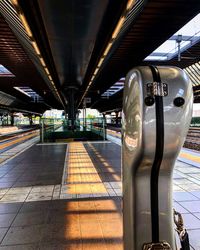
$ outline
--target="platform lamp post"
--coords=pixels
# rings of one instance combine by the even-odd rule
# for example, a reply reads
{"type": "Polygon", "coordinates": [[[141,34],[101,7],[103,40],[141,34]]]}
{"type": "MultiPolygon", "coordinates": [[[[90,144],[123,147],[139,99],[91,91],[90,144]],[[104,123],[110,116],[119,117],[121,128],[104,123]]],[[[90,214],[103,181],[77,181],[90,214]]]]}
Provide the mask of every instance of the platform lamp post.
{"type": "Polygon", "coordinates": [[[12,113],[10,114],[11,120],[11,126],[14,126],[14,113],[12,113]]]}
{"type": "Polygon", "coordinates": [[[181,59],[181,47],[180,47],[182,40],[182,35],[179,34],[177,37],[176,41],[178,45],[178,60],[180,63],[181,59]]]}
{"type": "Polygon", "coordinates": [[[74,86],[70,86],[67,88],[68,102],[69,102],[68,117],[69,122],[68,127],[70,130],[74,131],[75,127],[76,112],[75,111],[75,103],[74,96],[78,89],[78,88],[74,86]]]}
{"type": "Polygon", "coordinates": [[[41,131],[40,136],[41,138],[40,139],[41,143],[44,143],[44,120],[43,118],[42,120],[40,116],[41,127],[41,131]]]}
{"type": "Polygon", "coordinates": [[[84,97],[83,104],[83,129],[85,132],[86,128],[86,100],[84,97]]]}
{"type": "Polygon", "coordinates": [[[0,119],[1,125],[0,123],[1,127],[3,125],[2,120],[3,122],[3,114],[0,114],[0,119]]]}
{"type": "Polygon", "coordinates": [[[9,123],[9,114],[7,112],[7,124],[6,124],[8,127],[9,123]]]}
{"type": "Polygon", "coordinates": [[[32,114],[31,114],[27,117],[29,117],[29,122],[32,127],[33,123],[32,114]]]}
{"type": "Polygon", "coordinates": [[[103,113],[103,140],[106,140],[107,139],[106,126],[106,115],[107,114],[103,113]]]}
{"type": "Polygon", "coordinates": [[[116,121],[115,122],[117,126],[118,124],[119,111],[115,111],[116,121]]]}
{"type": "Polygon", "coordinates": [[[6,126],[7,124],[6,125],[7,121],[7,115],[8,114],[4,113],[3,118],[3,126],[6,126]]]}

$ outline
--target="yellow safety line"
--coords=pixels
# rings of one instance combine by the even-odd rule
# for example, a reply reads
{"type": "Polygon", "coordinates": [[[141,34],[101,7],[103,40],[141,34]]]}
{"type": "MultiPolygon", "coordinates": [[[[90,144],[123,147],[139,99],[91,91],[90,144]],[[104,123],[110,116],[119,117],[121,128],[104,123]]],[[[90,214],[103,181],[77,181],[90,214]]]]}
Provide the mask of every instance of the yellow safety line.
{"type": "Polygon", "coordinates": [[[16,139],[12,141],[5,143],[1,145],[0,146],[0,150],[4,149],[5,148],[18,143],[27,139],[35,136],[36,135],[36,131],[35,133],[30,134],[22,137],[18,139],[16,139]]]}
{"type": "Polygon", "coordinates": [[[198,163],[200,163],[200,156],[193,155],[189,153],[182,153],[184,152],[180,153],[180,157],[188,159],[198,163]]]}

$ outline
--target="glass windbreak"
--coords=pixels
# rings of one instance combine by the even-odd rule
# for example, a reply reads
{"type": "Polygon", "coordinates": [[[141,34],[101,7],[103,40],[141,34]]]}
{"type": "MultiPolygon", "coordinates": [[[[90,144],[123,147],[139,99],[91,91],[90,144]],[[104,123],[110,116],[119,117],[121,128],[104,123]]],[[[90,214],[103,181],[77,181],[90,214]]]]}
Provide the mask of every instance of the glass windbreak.
{"type": "Polygon", "coordinates": [[[106,124],[105,119],[101,118],[96,118],[76,119],[74,122],[74,126],[72,126],[72,120],[68,119],[53,119],[41,118],[40,125],[40,141],[43,142],[63,142],[76,141],[99,140],[106,140],[106,124]]]}

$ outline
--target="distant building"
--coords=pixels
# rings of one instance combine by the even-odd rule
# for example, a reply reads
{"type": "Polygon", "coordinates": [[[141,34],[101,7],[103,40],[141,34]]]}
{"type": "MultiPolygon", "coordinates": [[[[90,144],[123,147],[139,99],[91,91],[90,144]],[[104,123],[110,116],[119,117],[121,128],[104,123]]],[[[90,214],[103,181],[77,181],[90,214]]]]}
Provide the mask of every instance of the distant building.
{"type": "Polygon", "coordinates": [[[200,104],[198,104],[194,103],[193,106],[193,117],[200,117],[200,104]]]}

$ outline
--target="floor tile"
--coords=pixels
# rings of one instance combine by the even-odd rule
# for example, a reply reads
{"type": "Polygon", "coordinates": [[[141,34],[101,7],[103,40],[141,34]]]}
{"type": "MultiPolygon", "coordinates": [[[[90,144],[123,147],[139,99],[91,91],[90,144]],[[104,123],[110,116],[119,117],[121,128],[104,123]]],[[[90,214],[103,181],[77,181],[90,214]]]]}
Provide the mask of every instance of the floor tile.
{"type": "Polygon", "coordinates": [[[181,187],[175,184],[173,184],[173,192],[177,192],[178,191],[183,192],[184,191],[185,193],[185,190],[181,187]]]}
{"type": "Polygon", "coordinates": [[[8,230],[8,228],[3,227],[5,228],[1,227],[0,230],[0,243],[2,241],[5,235],[8,230]]]}
{"type": "Polygon", "coordinates": [[[18,202],[20,203],[6,203],[4,204],[0,203],[0,214],[4,214],[9,213],[7,214],[11,213],[9,214],[13,213],[17,213],[20,209],[22,205],[22,203],[18,202]]]}
{"type": "Polygon", "coordinates": [[[191,246],[196,250],[199,250],[200,248],[200,237],[199,239],[200,233],[200,229],[196,230],[188,230],[189,238],[191,246]]]}
{"type": "Polygon", "coordinates": [[[75,240],[71,243],[58,243],[60,242],[52,243],[41,243],[39,246],[39,250],[71,250],[75,249],[78,250],[82,250],[82,244],[81,240],[76,240],[75,242],[75,240]]]}
{"type": "Polygon", "coordinates": [[[48,193],[44,192],[45,193],[33,193],[29,194],[26,200],[26,202],[36,201],[47,200],[51,200],[52,198],[52,193],[48,193]]]}
{"type": "Polygon", "coordinates": [[[199,199],[190,193],[186,192],[174,192],[173,195],[173,199],[177,201],[192,201],[197,200],[199,199]]]}
{"type": "Polygon", "coordinates": [[[191,194],[199,198],[197,199],[200,199],[200,190],[198,191],[192,191],[191,194]]]}
{"type": "Polygon", "coordinates": [[[0,195],[3,195],[7,193],[9,189],[10,188],[3,188],[5,189],[0,189],[0,195]]]}
{"type": "Polygon", "coordinates": [[[25,201],[25,200],[27,196],[27,194],[23,194],[19,193],[17,194],[5,194],[1,200],[0,201],[1,202],[7,203],[12,202],[21,202],[25,201]]]}
{"type": "Polygon", "coordinates": [[[8,231],[4,239],[3,240],[2,245],[12,245],[23,244],[38,243],[44,234],[45,228],[45,226],[41,225],[34,225],[30,226],[16,227],[11,227],[8,231]]]}
{"type": "Polygon", "coordinates": [[[20,187],[18,188],[13,188],[9,189],[9,192],[8,190],[7,194],[27,194],[31,191],[32,187],[20,187]]]}
{"type": "Polygon", "coordinates": [[[0,189],[10,188],[16,183],[14,182],[4,182],[0,183],[0,189]]]}
{"type": "Polygon", "coordinates": [[[0,246],[0,250],[36,250],[40,249],[38,247],[38,245],[27,244],[25,245],[14,245],[4,246],[0,246]]]}
{"type": "Polygon", "coordinates": [[[200,229],[200,220],[193,215],[191,214],[183,214],[183,218],[185,227],[187,230],[192,229],[200,229]]]}
{"type": "Polygon", "coordinates": [[[35,212],[23,213],[19,213],[16,217],[13,223],[12,222],[12,227],[21,226],[27,226],[34,225],[45,224],[47,222],[47,218],[48,214],[47,211],[37,211],[35,212]]]}
{"type": "Polygon", "coordinates": [[[48,210],[52,205],[51,201],[38,201],[36,202],[27,202],[23,203],[23,205],[20,210],[19,213],[20,213],[23,212],[21,213],[30,212],[48,210]]]}
{"type": "Polygon", "coordinates": [[[194,213],[192,214],[200,220],[200,213],[194,213]]]}
{"type": "Polygon", "coordinates": [[[0,227],[9,227],[12,223],[16,215],[14,212],[14,214],[10,214],[6,213],[8,214],[0,214],[0,227]]]}
{"type": "Polygon", "coordinates": [[[179,203],[174,201],[173,203],[173,207],[177,212],[182,213],[189,213],[189,211],[182,207],[179,203]]]}
{"type": "Polygon", "coordinates": [[[182,206],[192,213],[200,212],[200,201],[191,201],[193,202],[188,201],[186,202],[179,202],[181,206],[182,206]]]}
{"type": "Polygon", "coordinates": [[[47,192],[48,193],[52,193],[54,189],[54,185],[50,185],[52,186],[43,186],[37,187],[37,186],[32,188],[31,193],[43,193],[47,192]]]}

